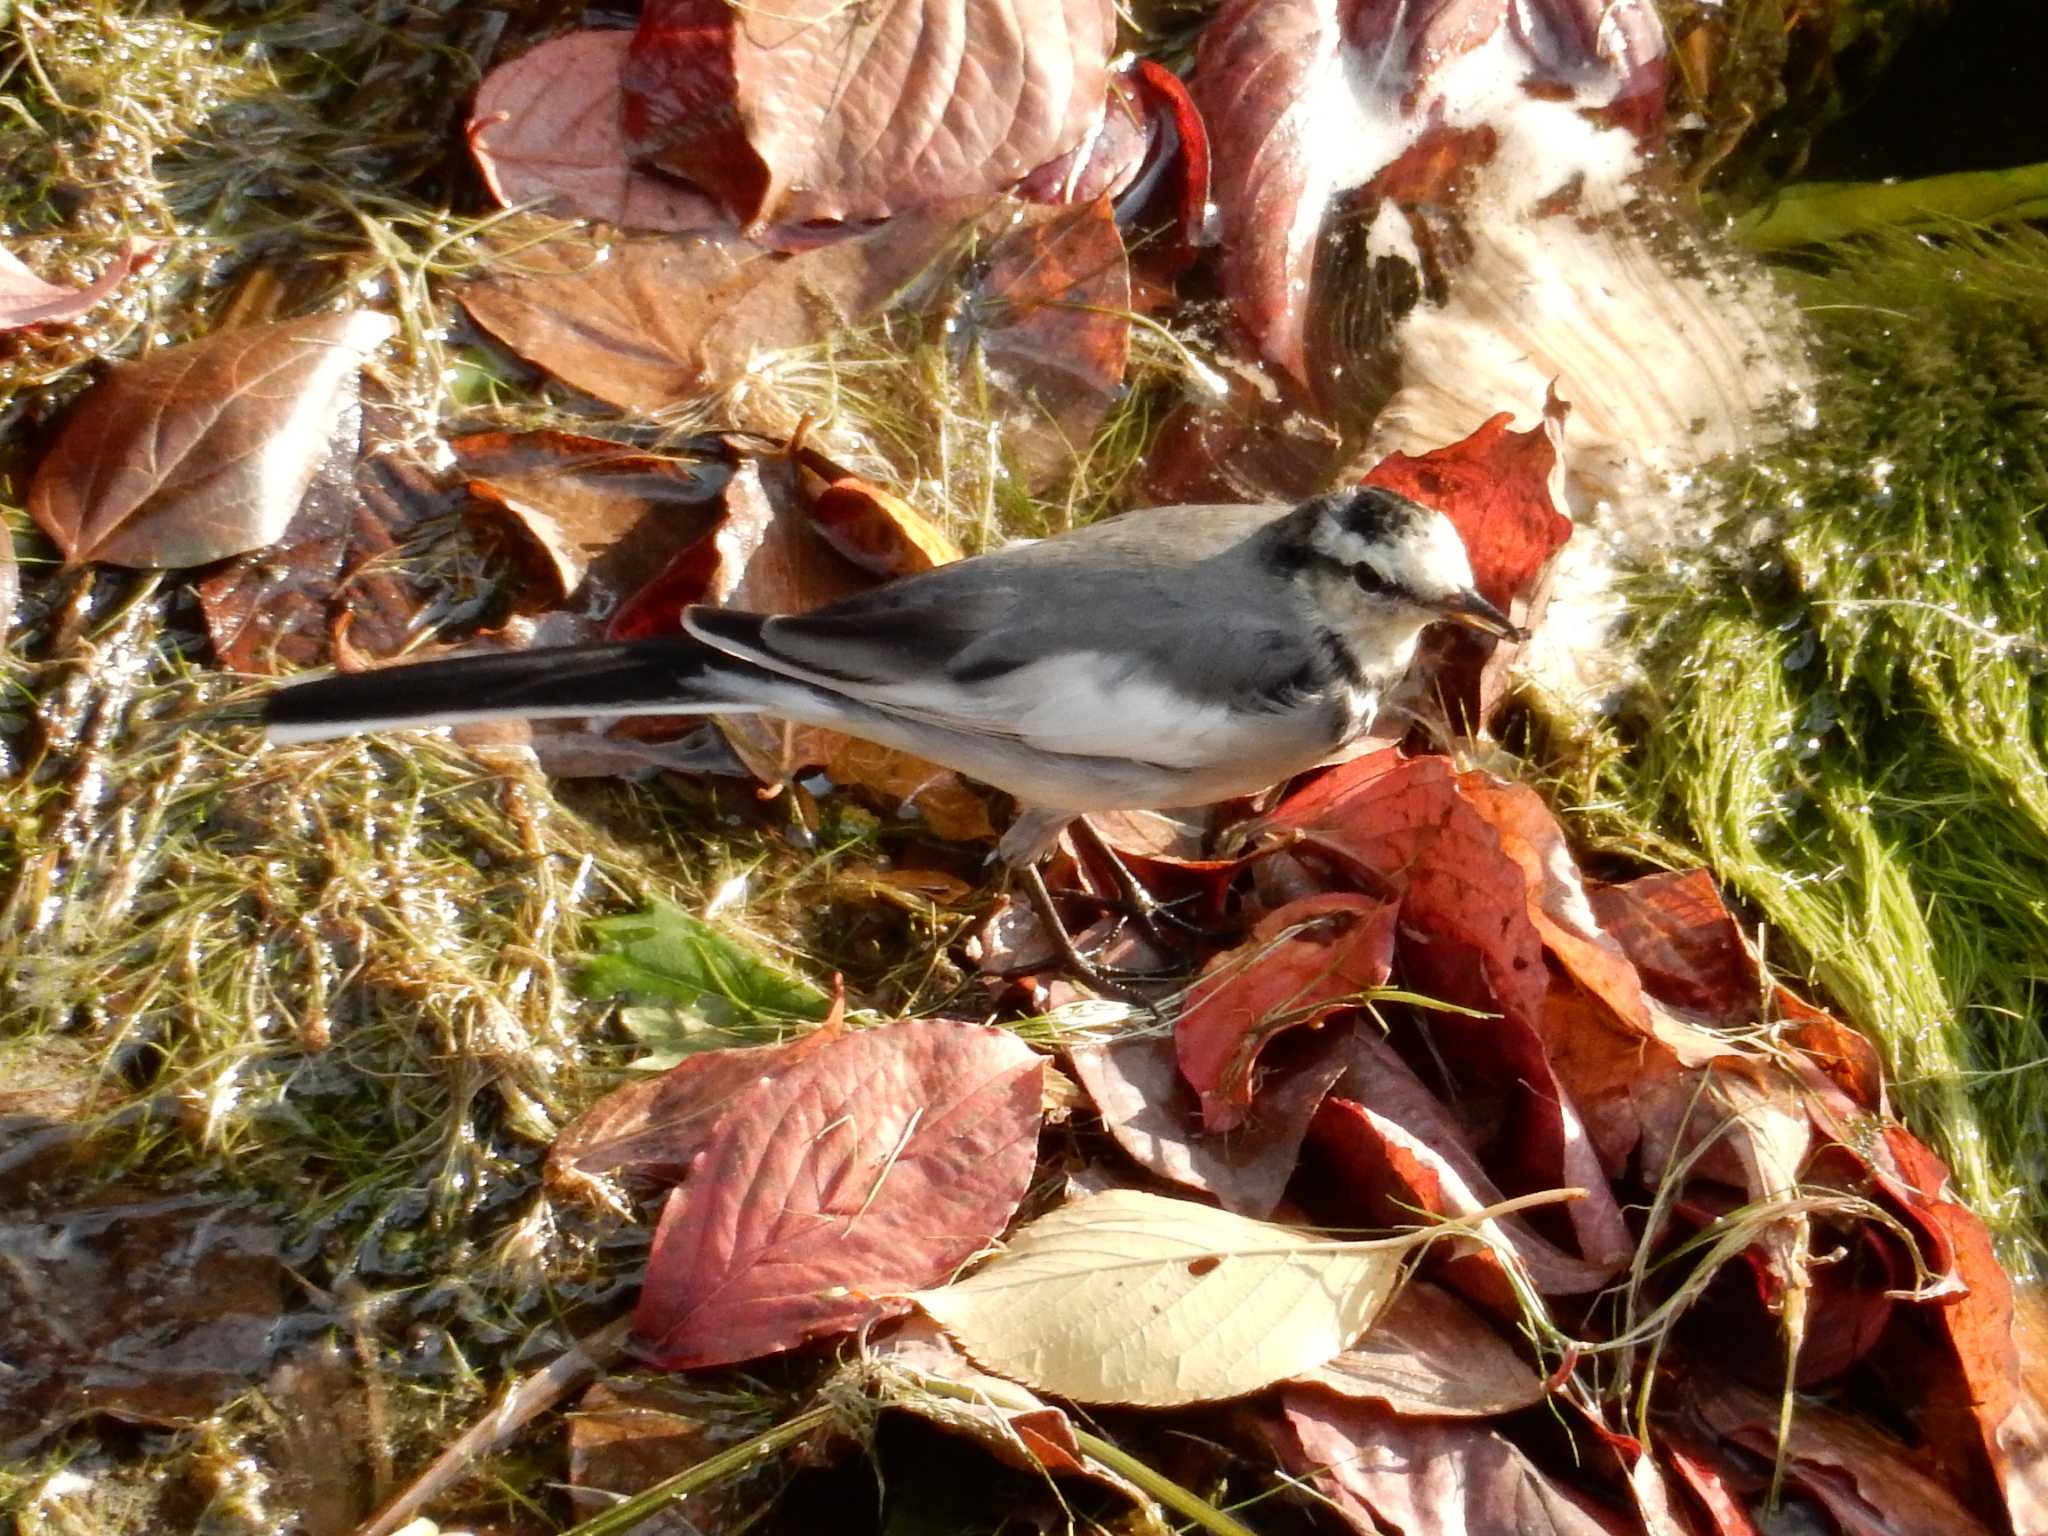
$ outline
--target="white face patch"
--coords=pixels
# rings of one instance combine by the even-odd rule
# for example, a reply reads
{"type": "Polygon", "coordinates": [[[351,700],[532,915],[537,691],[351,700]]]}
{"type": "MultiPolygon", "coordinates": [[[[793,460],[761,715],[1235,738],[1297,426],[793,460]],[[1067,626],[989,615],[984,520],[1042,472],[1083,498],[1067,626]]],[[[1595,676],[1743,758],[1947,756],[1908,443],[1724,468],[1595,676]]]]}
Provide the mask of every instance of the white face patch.
{"type": "Polygon", "coordinates": [[[1454,525],[1441,513],[1423,507],[1401,530],[1385,540],[1369,540],[1333,521],[1317,533],[1317,542],[1323,551],[1348,567],[1363,565],[1377,572],[1387,585],[1415,596],[1427,605],[1472,589],[1473,578],[1466,549],[1454,525]]]}

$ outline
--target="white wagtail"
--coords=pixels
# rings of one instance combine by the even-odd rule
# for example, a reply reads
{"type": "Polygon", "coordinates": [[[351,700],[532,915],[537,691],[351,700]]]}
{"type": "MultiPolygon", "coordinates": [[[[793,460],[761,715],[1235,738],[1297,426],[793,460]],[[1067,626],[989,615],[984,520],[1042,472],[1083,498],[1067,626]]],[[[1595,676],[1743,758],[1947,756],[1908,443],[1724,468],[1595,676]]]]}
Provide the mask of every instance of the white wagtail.
{"type": "Polygon", "coordinates": [[[1103,810],[1197,806],[1262,790],[1322,762],[1369,726],[1383,699],[1409,669],[1423,629],[1442,619],[1518,640],[1526,634],[1476,591],[1466,549],[1449,518],[1400,495],[1371,487],[1332,492],[1298,505],[1181,506],[1141,511],[923,572],[802,615],[776,616],[702,606],[689,609],[675,637],[460,657],[287,685],[268,696],[263,713],[271,741],[291,744],[386,728],[428,728],[475,720],[630,714],[767,714],[904,750],[1011,793],[1020,812],[999,846],[1004,860],[1028,871],[1075,818],[1103,810]]]}

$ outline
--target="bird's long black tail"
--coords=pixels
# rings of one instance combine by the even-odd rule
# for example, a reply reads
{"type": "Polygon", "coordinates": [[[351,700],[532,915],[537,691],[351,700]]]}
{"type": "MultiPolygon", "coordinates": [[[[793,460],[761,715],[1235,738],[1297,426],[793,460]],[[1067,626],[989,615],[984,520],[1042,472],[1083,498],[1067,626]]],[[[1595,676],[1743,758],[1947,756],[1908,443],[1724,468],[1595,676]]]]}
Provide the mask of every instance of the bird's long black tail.
{"type": "Polygon", "coordinates": [[[274,691],[263,704],[263,721],[273,743],[309,742],[384,728],[423,728],[485,719],[562,717],[627,713],[750,712],[769,702],[758,694],[790,691],[792,687],[687,635],[631,642],[470,655],[293,683],[274,691]]]}

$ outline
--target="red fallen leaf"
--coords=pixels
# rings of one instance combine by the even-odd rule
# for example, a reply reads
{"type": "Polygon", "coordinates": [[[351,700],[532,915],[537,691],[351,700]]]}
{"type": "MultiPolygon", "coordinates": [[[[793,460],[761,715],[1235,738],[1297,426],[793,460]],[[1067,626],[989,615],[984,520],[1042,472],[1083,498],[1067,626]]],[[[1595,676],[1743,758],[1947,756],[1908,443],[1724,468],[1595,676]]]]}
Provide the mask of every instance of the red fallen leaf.
{"type": "Polygon", "coordinates": [[[356,397],[358,367],[397,327],[387,315],[351,311],[220,333],[118,368],[73,410],[30,486],[27,509],[72,564],[93,561],[144,568],[190,567],[270,545],[288,526],[327,452],[335,427],[356,397]]]}
{"type": "Polygon", "coordinates": [[[115,291],[157,246],[157,241],[130,236],[98,279],[81,289],[45,282],[8,250],[0,246],[0,333],[37,324],[67,321],[87,313],[115,291]]]}
{"type": "Polygon", "coordinates": [[[1426,1280],[1412,1278],[1406,1281],[1355,1346],[1290,1385],[1326,1389],[1341,1397],[1379,1402],[1399,1414],[1432,1417],[1493,1417],[1534,1405],[1546,1396],[1545,1380],[1498,1330],[1450,1292],[1426,1280]]]}
{"type": "Polygon", "coordinates": [[[1899,1326],[1934,1336],[1934,1347],[1917,1347],[1895,1329],[1877,1358],[1901,1390],[1900,1404],[1921,1433],[1952,1485],[1972,1497],[1988,1487],[2013,1508],[2028,1508],[2048,1518],[2041,1467],[2014,1467],[2006,1454],[2004,1432],[2020,1403],[2020,1362],[2014,1335],[2013,1288],[1981,1219],[1948,1195],[1948,1168],[1903,1126],[1883,1122],[1875,1131],[1843,1123],[1824,1100],[1808,1100],[1818,1125],[1862,1161],[1878,1187],[1928,1240],[1930,1266],[1948,1281],[1932,1305],[1905,1309],[1899,1326]]]}
{"type": "Polygon", "coordinates": [[[623,106],[621,72],[631,40],[630,32],[585,30],[556,38],[489,72],[478,90],[467,129],[470,148],[487,188],[501,206],[532,203],[634,229],[675,232],[731,229],[733,220],[715,200],[681,182],[637,168],[629,160],[621,118],[623,106]]]}
{"type": "Polygon", "coordinates": [[[1467,773],[1458,779],[1458,792],[1496,829],[1503,851],[1519,866],[1526,881],[1528,913],[1545,946],[1585,990],[1601,1000],[1622,1023],[1646,1036],[1653,1030],[1640,979],[1627,953],[1600,925],[1562,829],[1540,795],[1526,785],[1504,783],[1481,773],[1467,773]]]}
{"type": "Polygon", "coordinates": [[[1144,504],[1161,505],[1213,502],[1299,502],[1326,490],[1339,469],[1343,442],[1328,424],[1278,399],[1278,391],[1249,364],[1238,364],[1216,378],[1213,398],[1181,401],[1163,424],[1140,481],[1144,504]]]}
{"type": "Polygon", "coordinates": [[[724,0],[651,0],[642,13],[625,68],[625,129],[637,158],[701,186],[750,228],[773,222],[880,218],[949,199],[1001,191],[1077,143],[1099,111],[1106,89],[1115,13],[1106,0],[883,0],[853,9],[833,0],[795,0],[772,11],[729,6],[724,0]]]}
{"type": "Polygon", "coordinates": [[[551,1187],[568,1191],[588,1189],[591,1180],[613,1175],[639,1193],[681,1183],[722,1117],[747,1091],[773,1081],[842,1035],[842,997],[819,1028],[777,1045],[715,1050],[694,1054],[658,1076],[628,1083],[603,1097],[562,1130],[548,1153],[544,1174],[551,1187]]]}
{"type": "Polygon", "coordinates": [[[1136,1493],[1127,1482],[1102,1472],[1086,1460],[1068,1415],[1018,1384],[989,1375],[976,1367],[938,1326],[925,1317],[913,1315],[889,1326],[887,1332],[867,1345],[863,1356],[865,1363],[947,1381],[969,1389],[971,1395],[963,1399],[917,1391],[881,1396],[885,1404],[915,1413],[944,1428],[967,1433],[1005,1463],[1028,1472],[1096,1476],[1127,1493],[1136,1493]]]}
{"type": "Polygon", "coordinates": [[[1535,99],[1556,99],[1571,112],[1581,104],[1637,118],[1648,100],[1662,100],[1662,33],[1652,5],[1573,0],[1511,6],[1507,0],[1429,0],[1392,7],[1355,0],[1229,0],[1201,35],[1190,88],[1215,142],[1215,199],[1220,213],[1223,290],[1263,355],[1299,384],[1309,384],[1307,345],[1311,292],[1324,215],[1342,193],[1370,187],[1391,171],[1412,184],[1419,173],[1403,159],[1456,118],[1467,153],[1492,152],[1492,135],[1472,132],[1496,118],[1512,122],[1535,99]],[[1493,68],[1462,72],[1453,67],[1460,57],[1482,49],[1494,53],[1493,68]]]}
{"type": "MultiPolygon", "coordinates": [[[[1414,1077],[1401,1068],[1349,1076],[1341,1091],[1373,1096],[1372,1107],[1347,1097],[1325,1097],[1310,1125],[1310,1141],[1341,1175],[1356,1210],[1370,1225],[1409,1222],[1417,1209],[1442,1217],[1466,1217],[1502,1200],[1501,1192],[1486,1174],[1455,1121],[1414,1077]]],[[[1539,1235],[1519,1216],[1496,1222],[1540,1292],[1549,1295],[1581,1295],[1600,1289],[1612,1278],[1621,1261],[1611,1256],[1597,1262],[1574,1257],[1539,1235]]],[[[1484,1304],[1510,1311],[1514,1305],[1512,1289],[1490,1250],[1479,1249],[1452,1261],[1457,1283],[1484,1304]]],[[[1604,1183],[1592,1198],[1607,1198],[1604,1183]]]]}
{"type": "Polygon", "coordinates": [[[1706,870],[1654,873],[1617,885],[1592,885],[1587,893],[1600,926],[1628,954],[1647,992],[1672,1007],[1716,1025],[1735,1026],[1755,1021],[1761,996],[1761,979],[1756,962],[1741,931],[1706,870]]]}
{"type": "Polygon", "coordinates": [[[1730,1486],[1727,1469],[1703,1448],[1667,1435],[1660,1440],[1660,1450],[1711,1525],[1712,1536],[1760,1536],[1736,1490],[1730,1486]]]}
{"type": "MultiPolygon", "coordinates": [[[[1976,1536],[1989,1530],[1942,1483],[1926,1472],[1907,1448],[1860,1417],[1820,1404],[1801,1403],[1792,1419],[1787,1444],[1786,1482],[1823,1506],[1845,1536],[1976,1536]]],[[[1689,1399],[1689,1409],[1726,1442],[1768,1461],[1777,1455],[1779,1406],[1775,1397],[1729,1384],[1700,1384],[1689,1399]]]]}
{"type": "Polygon", "coordinates": [[[1395,908],[1388,902],[1341,892],[1304,899],[1265,916],[1244,944],[1210,961],[1175,1025],[1174,1040],[1181,1074],[1199,1095],[1204,1127],[1215,1133],[1241,1125],[1254,1099],[1253,1074],[1260,1051],[1281,1031],[1320,1023],[1331,1011],[1356,1001],[1360,993],[1385,984],[1390,971],[1395,937],[1395,908]]]}
{"type": "Polygon", "coordinates": [[[550,606],[571,599],[580,611],[600,618],[659,573],[692,527],[707,525],[730,472],[726,464],[642,452],[613,441],[554,431],[479,433],[452,439],[448,446],[482,510],[524,543],[543,574],[543,598],[550,606]]]}
{"type": "Polygon", "coordinates": [[[1306,1477],[1360,1536],[1392,1532],[1402,1536],[1608,1536],[1609,1527],[1582,1496],[1551,1479],[1508,1439],[1482,1424],[1470,1421],[1411,1418],[1364,1403],[1336,1400],[1300,1387],[1287,1387],[1279,1395],[1282,1422],[1267,1431],[1288,1473],[1306,1477]]]}
{"type": "Polygon", "coordinates": [[[1190,264],[1203,240],[1209,190],[1210,151],[1200,115],[1181,80],[1154,60],[1141,59],[1112,79],[1101,117],[1082,141],[1066,154],[1037,168],[1016,187],[1016,195],[1037,202],[1086,203],[1107,195],[1115,204],[1117,222],[1126,229],[1166,225],[1171,233],[1164,262],[1157,265],[1169,276],[1190,264]]]}
{"type": "Polygon", "coordinates": [[[1810,1060],[1823,1081],[1845,1097],[1836,1112],[1888,1114],[1882,1059],[1870,1039],[1824,1010],[1811,1005],[1783,986],[1773,987],[1773,1003],[1782,1024],[1784,1038],[1810,1060]]]}
{"type": "Polygon", "coordinates": [[[1509,1161],[1535,1186],[1586,1187],[1593,1195],[1567,1208],[1584,1256],[1599,1264],[1631,1253],[1634,1243],[1610,1197],[1603,1168],[1572,1102],[1557,1081],[1540,1032],[1550,978],[1542,939],[1528,913],[1528,887],[1520,866],[1504,851],[1498,832],[1460,792],[1460,779],[1441,757],[1404,758],[1391,750],[1348,762],[1284,801],[1268,821],[1275,833],[1292,834],[1294,855],[1332,861],[1370,890],[1385,893],[1399,903],[1399,967],[1404,985],[1425,995],[1483,1013],[1499,1012],[1500,1020],[1433,1015],[1430,1035],[1459,1069],[1512,1095],[1503,1135],[1515,1149],[1509,1161]]]}
{"type": "Polygon", "coordinates": [[[938,1021],[910,1021],[847,1035],[735,1100],[662,1213],[633,1327],[649,1362],[677,1370],[749,1359],[908,1309],[897,1294],[938,1283],[1002,1231],[1028,1187],[1035,1162],[1043,1076],[1040,1059],[1016,1037],[999,1030],[938,1021]]]}
{"type": "Polygon", "coordinates": [[[1340,1055],[1324,1040],[1311,1046],[1308,1056],[1270,1074],[1241,1124],[1225,1134],[1201,1134],[1196,1128],[1200,1104],[1179,1070],[1174,1042],[1164,1037],[1137,1035],[1072,1050],[1073,1069],[1117,1142],[1137,1163],[1159,1176],[1213,1195],[1225,1209],[1257,1219],[1268,1218],[1278,1206],[1318,1104],[1344,1068],[1340,1055]]]}
{"type": "Polygon", "coordinates": [[[1570,537],[1573,523],[1559,511],[1550,486],[1559,461],[1547,410],[1545,423],[1525,432],[1510,431],[1511,413],[1498,413],[1461,441],[1419,456],[1393,452],[1366,474],[1364,483],[1394,490],[1442,511],[1456,526],[1466,546],[1478,591],[1507,612],[1528,596],[1538,574],[1570,537]]]}
{"type": "Polygon", "coordinates": [[[239,555],[194,585],[218,664],[240,672],[266,674],[324,664],[344,650],[354,658],[397,656],[413,642],[412,621],[424,605],[424,597],[392,567],[388,558],[418,524],[445,510],[446,500],[422,467],[392,456],[360,458],[352,440],[323,465],[295,515],[272,547],[239,555]]]}
{"type": "Polygon", "coordinates": [[[802,346],[864,323],[918,291],[986,204],[949,205],[892,220],[878,229],[782,257],[744,240],[693,236],[623,242],[600,251],[584,239],[563,240],[524,250],[501,270],[461,286],[456,295],[477,323],[523,357],[595,398],[632,411],[656,411],[744,379],[756,354],[802,346]]]}

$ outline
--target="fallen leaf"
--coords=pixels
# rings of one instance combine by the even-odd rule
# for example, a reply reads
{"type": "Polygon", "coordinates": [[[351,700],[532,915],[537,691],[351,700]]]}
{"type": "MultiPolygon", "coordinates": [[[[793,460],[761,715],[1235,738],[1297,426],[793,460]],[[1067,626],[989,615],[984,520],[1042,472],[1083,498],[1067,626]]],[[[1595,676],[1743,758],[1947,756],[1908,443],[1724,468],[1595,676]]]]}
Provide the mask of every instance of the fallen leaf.
{"type": "Polygon", "coordinates": [[[835,1018],[818,1027],[776,1045],[710,1050],[691,1055],[657,1077],[628,1083],[603,1097],[563,1129],[549,1150],[545,1173],[550,1186],[567,1191],[586,1191],[590,1180],[615,1176],[637,1195],[682,1183],[695,1157],[742,1094],[786,1072],[843,1032],[835,1018]]]}
{"type": "Polygon", "coordinates": [[[695,530],[708,528],[731,470],[723,462],[640,452],[617,442],[555,431],[479,433],[452,439],[448,445],[481,511],[515,536],[529,553],[528,563],[544,573],[543,590],[547,603],[571,602],[581,612],[603,618],[657,575],[695,530]]]}
{"type": "Polygon", "coordinates": [[[1667,1435],[1661,1438],[1660,1450],[1711,1523],[1712,1536],[1759,1536],[1758,1530],[1729,1478],[1728,1469],[1702,1448],[1667,1435]]]}
{"type": "Polygon", "coordinates": [[[973,270],[949,337],[957,354],[977,350],[991,383],[1021,417],[1008,425],[1003,445],[1033,484],[1045,484],[1070,470],[1092,440],[1121,388],[1129,357],[1132,299],[1129,266],[1120,232],[1107,198],[1077,207],[1026,210],[990,241],[973,270]]]}
{"type": "Polygon", "coordinates": [[[1453,1294],[1428,1280],[1412,1279],[1403,1285],[1363,1337],[1350,1349],[1295,1379],[1290,1386],[1323,1388],[1342,1397],[1377,1402],[1399,1414],[1433,1417],[1493,1417],[1534,1405],[1547,1395],[1544,1379],[1497,1329],[1453,1294]]]}
{"type": "MultiPolygon", "coordinates": [[[[666,1382],[598,1381],[584,1393],[567,1415],[570,1491],[575,1506],[590,1517],[714,1455],[735,1437],[732,1431],[706,1418],[704,1398],[666,1382]]],[[[715,1485],[682,1494],[656,1517],[637,1524],[644,1536],[676,1536],[716,1527],[731,1502],[731,1485],[715,1485]]]]}
{"type": "Polygon", "coordinates": [[[693,232],[730,229],[733,220],[715,200],[682,182],[635,167],[629,159],[622,122],[623,99],[621,73],[633,34],[627,31],[582,30],[552,39],[488,73],[478,90],[467,129],[470,148],[488,190],[502,207],[529,203],[638,230],[693,232]]]}
{"type": "Polygon", "coordinates": [[[1317,1106],[1344,1067],[1340,1055],[1321,1041],[1303,1058],[1270,1073],[1242,1122],[1228,1133],[1202,1134],[1199,1130],[1199,1101],[1181,1074],[1174,1040],[1163,1036],[1131,1035],[1104,1044],[1077,1046],[1070,1053],[1075,1072],[1115,1140],[1141,1166],[1162,1177],[1212,1195],[1228,1211],[1259,1219],[1269,1217],[1281,1200],[1317,1106]]]}
{"type": "Polygon", "coordinates": [[[1413,1242],[1344,1243],[1140,1191],[1115,1188],[1073,1201],[1016,1231],[1001,1254],[959,1282],[912,1298],[987,1368],[1031,1387],[1080,1402],[1172,1406],[1241,1396],[1331,1360],[1370,1326],[1391,1295],[1413,1242]]]}
{"type": "Polygon", "coordinates": [[[175,568],[202,564],[272,544],[289,525],[325,456],[336,425],[356,398],[358,368],[397,328],[390,316],[351,310],[217,334],[118,368],[73,410],[38,470],[28,495],[28,510],[71,564],[93,561],[144,568],[175,568]]]}
{"type": "Polygon", "coordinates": [[[68,321],[89,312],[121,286],[142,260],[156,249],[157,241],[132,236],[127,239],[98,279],[80,289],[44,282],[6,247],[0,247],[0,333],[36,324],[68,321]]]}
{"type": "Polygon", "coordinates": [[[1345,893],[1330,893],[1291,904],[1263,918],[1244,944],[1212,960],[1190,993],[1186,1007],[1175,1022],[1174,1036],[1181,1073],[1200,1096],[1203,1124],[1210,1132],[1226,1131],[1242,1123],[1255,1097],[1254,1073],[1260,1051],[1278,1032],[1318,1024],[1334,1009],[1360,1002],[1363,995],[1387,982],[1394,950],[1396,909],[1392,903],[1345,893]]]}
{"type": "Polygon", "coordinates": [[[801,487],[813,527],[834,551],[871,575],[887,579],[929,570],[961,558],[961,551],[946,533],[893,492],[852,473],[811,448],[792,450],[802,470],[801,487]]]}
{"type": "Polygon", "coordinates": [[[644,911],[602,919],[591,925],[598,946],[578,972],[578,986],[588,997],[624,997],[704,1010],[720,1028],[739,1023],[778,1025],[788,1021],[823,1021],[828,1015],[830,1000],[823,992],[786,972],[705,921],[658,897],[644,911]]]}
{"type": "Polygon", "coordinates": [[[326,664],[338,656],[388,658],[407,650],[414,640],[413,622],[427,600],[396,567],[391,557],[419,524],[445,510],[446,499],[426,469],[396,456],[361,457],[354,435],[345,431],[275,544],[237,556],[193,585],[219,665],[242,673],[271,674],[326,664]]]}
{"type": "Polygon", "coordinates": [[[654,412],[741,381],[759,354],[805,346],[866,323],[917,289],[919,279],[930,277],[985,204],[949,205],[892,221],[876,230],[786,257],[741,240],[695,236],[623,241],[599,249],[586,240],[559,240],[533,248],[458,289],[456,296],[476,321],[520,356],[598,399],[631,411],[654,412]]]}
{"type": "MultiPolygon", "coordinates": [[[[1785,1445],[1787,1482],[1822,1505],[1846,1536],[1978,1536],[1988,1529],[1900,1443],[1862,1418],[1816,1403],[1802,1403],[1793,1417],[1785,1445]]],[[[1732,1384],[1712,1383],[1692,1394],[1691,1409],[1727,1442],[1768,1461],[1778,1450],[1779,1404],[1775,1397],[1732,1384]]]]}
{"type": "Polygon", "coordinates": [[[642,15],[625,70],[627,134],[638,158],[701,186],[745,224],[879,218],[952,198],[1000,191],[1077,143],[1101,107],[1115,14],[1106,0],[882,0],[854,9],[832,0],[796,0],[774,11],[732,7],[719,0],[651,0],[642,15]]]}
{"type": "Polygon", "coordinates": [[[1431,1015],[1431,1039],[1472,1080],[1510,1096],[1497,1167],[1512,1163],[1530,1187],[1578,1187],[1590,1194],[1567,1209],[1583,1256],[1595,1265],[1621,1262],[1635,1247],[1583,1122],[1551,1066],[1540,1030],[1551,979],[1542,938],[1529,914],[1528,888],[1521,866],[1505,852],[1499,833],[1461,793],[1461,780],[1446,759],[1388,751],[1346,762],[1288,798],[1267,821],[1275,833],[1291,837],[1294,856],[1327,859],[1365,888],[1399,901],[1397,973],[1410,990],[1493,1019],[1448,1012],[1431,1015]]]}
{"type": "Polygon", "coordinates": [[[910,1021],[842,1036],[737,1099],[698,1154],[689,1178],[669,1200],[658,1225],[633,1328],[647,1360],[667,1370],[748,1360],[906,1309],[905,1292],[942,1281],[1001,1232],[1029,1185],[1035,1163],[1042,1088],[1040,1059],[1015,1036],[996,1029],[939,1021],[910,1021]]]}
{"type": "Polygon", "coordinates": [[[1757,963],[1707,870],[1653,873],[1621,884],[1590,886],[1588,895],[1601,928],[1618,943],[1634,965],[1645,989],[1660,1001],[1704,1021],[1729,1027],[1754,1022],[1762,995],[1757,963]]]}
{"type": "Polygon", "coordinates": [[[0,1441],[21,1452],[86,1415],[101,1414],[148,1426],[182,1425],[203,1418],[262,1376],[270,1363],[283,1316],[287,1272],[280,1258],[284,1235],[268,1217],[246,1205],[207,1194],[160,1194],[107,1189],[83,1205],[46,1207],[18,1202],[0,1215],[0,1340],[0,1441]]]}
{"type": "Polygon", "coordinates": [[[1411,1418],[1362,1402],[1337,1400],[1304,1388],[1288,1387],[1278,1400],[1285,1423],[1273,1435],[1286,1471],[1309,1479],[1358,1532],[1425,1536],[1609,1536],[1608,1527],[1581,1496],[1551,1479],[1499,1431],[1468,1421],[1411,1418]]]}

